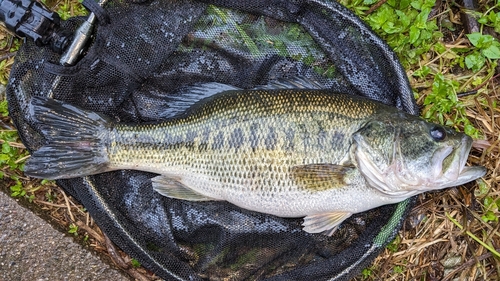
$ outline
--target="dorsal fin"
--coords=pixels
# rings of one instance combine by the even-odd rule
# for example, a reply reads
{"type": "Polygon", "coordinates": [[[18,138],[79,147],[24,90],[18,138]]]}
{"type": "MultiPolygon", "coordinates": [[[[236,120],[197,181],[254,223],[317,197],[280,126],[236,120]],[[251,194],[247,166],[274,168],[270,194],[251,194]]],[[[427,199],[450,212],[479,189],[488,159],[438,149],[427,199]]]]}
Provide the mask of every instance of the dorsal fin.
{"type": "Polygon", "coordinates": [[[240,88],[230,85],[214,82],[210,82],[206,83],[196,84],[195,85],[183,88],[177,91],[177,94],[171,97],[168,104],[169,106],[168,113],[163,116],[167,118],[176,116],[184,112],[189,108],[199,101],[206,98],[210,97],[223,92],[235,90],[241,90],[240,88]]]}
{"type": "MultiPolygon", "coordinates": [[[[200,100],[207,98],[226,91],[243,90],[243,89],[230,85],[214,82],[210,82],[206,83],[202,83],[182,88],[176,92],[178,93],[170,98],[168,111],[163,117],[169,118],[181,114],[200,100]]],[[[300,76],[289,79],[279,79],[270,81],[269,83],[265,85],[257,86],[251,90],[261,89],[262,90],[287,89],[324,89],[325,87],[315,80],[300,76]]]]}

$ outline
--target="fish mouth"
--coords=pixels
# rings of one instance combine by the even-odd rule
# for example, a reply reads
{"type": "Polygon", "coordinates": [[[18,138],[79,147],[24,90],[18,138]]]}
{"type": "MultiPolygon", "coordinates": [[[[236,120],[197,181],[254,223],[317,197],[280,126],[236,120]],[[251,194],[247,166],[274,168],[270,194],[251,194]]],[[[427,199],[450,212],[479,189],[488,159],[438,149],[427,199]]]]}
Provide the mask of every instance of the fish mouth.
{"type": "Polygon", "coordinates": [[[472,146],[472,139],[468,136],[464,136],[461,141],[461,143],[458,147],[454,148],[451,146],[447,146],[440,149],[435,152],[431,161],[434,183],[436,185],[436,189],[440,189],[464,184],[483,176],[486,172],[485,167],[477,166],[470,167],[466,166],[467,159],[472,146]]]}
{"type": "Polygon", "coordinates": [[[374,162],[370,153],[367,153],[368,149],[362,149],[366,144],[362,141],[357,142],[353,147],[359,171],[363,175],[369,186],[374,188],[386,196],[393,198],[406,198],[426,191],[443,189],[449,187],[458,186],[474,180],[485,175],[486,169],[480,166],[465,167],[472,144],[472,140],[469,136],[464,136],[457,145],[446,145],[435,151],[430,161],[430,167],[424,171],[409,170],[405,163],[397,142],[394,143],[394,149],[393,162],[385,167],[380,167],[374,162]]]}

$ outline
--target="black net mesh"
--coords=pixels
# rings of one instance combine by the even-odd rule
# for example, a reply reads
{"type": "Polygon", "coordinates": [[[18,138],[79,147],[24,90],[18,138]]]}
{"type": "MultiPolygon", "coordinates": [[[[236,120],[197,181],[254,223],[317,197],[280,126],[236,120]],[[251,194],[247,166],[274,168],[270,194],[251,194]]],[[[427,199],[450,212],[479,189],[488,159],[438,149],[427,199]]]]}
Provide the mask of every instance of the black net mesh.
{"type": "MultiPolygon", "coordinates": [[[[153,0],[141,3],[111,0],[104,8],[110,22],[100,21],[91,46],[77,65],[69,67],[58,66],[59,55],[27,42],[18,53],[7,90],[10,113],[26,146],[33,152],[45,142],[36,122],[28,118],[29,102],[32,96],[48,96],[100,112],[124,122],[143,122],[160,120],[176,113],[169,105],[171,101],[182,94],[182,87],[196,83],[214,81],[248,89],[275,79],[301,76],[314,79],[327,88],[340,92],[366,96],[398,107],[413,114],[418,113],[405,73],[394,54],[365,24],[338,3],[324,0],[222,1],[153,0]]],[[[306,233],[301,228],[302,219],[286,219],[245,210],[223,202],[196,203],[166,198],[153,191],[150,180],[155,174],[135,171],[118,171],[80,178],[57,181],[60,186],[83,204],[111,240],[147,268],[164,279],[196,280],[348,280],[369,264],[397,232],[411,205],[411,200],[355,215],[342,224],[332,237],[306,233]]],[[[74,30],[84,19],[74,18],[63,24],[74,30]]]]}

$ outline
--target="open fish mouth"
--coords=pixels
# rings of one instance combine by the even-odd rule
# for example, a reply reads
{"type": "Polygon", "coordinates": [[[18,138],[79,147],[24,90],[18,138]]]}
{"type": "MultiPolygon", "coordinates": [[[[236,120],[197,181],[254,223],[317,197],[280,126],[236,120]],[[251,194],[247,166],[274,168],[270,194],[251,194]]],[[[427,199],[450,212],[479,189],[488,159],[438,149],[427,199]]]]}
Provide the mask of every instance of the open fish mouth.
{"type": "Polygon", "coordinates": [[[464,135],[459,146],[454,148],[450,146],[444,147],[435,152],[431,161],[433,178],[433,183],[436,189],[440,189],[455,186],[461,185],[476,179],[482,176],[486,173],[486,168],[478,166],[468,167],[467,168],[466,163],[472,144],[472,139],[464,135]]]}
{"type": "MultiPolygon", "coordinates": [[[[449,187],[458,186],[474,180],[483,176],[486,172],[486,168],[479,166],[465,167],[472,144],[472,140],[469,136],[464,136],[458,146],[446,145],[435,151],[430,161],[430,169],[423,171],[409,170],[400,152],[396,152],[394,160],[391,165],[384,168],[378,167],[365,150],[361,149],[356,149],[356,157],[360,171],[364,176],[370,186],[376,189],[380,192],[392,198],[406,198],[426,191],[443,189],[449,187]]],[[[397,142],[393,145],[397,146],[397,142]]]]}

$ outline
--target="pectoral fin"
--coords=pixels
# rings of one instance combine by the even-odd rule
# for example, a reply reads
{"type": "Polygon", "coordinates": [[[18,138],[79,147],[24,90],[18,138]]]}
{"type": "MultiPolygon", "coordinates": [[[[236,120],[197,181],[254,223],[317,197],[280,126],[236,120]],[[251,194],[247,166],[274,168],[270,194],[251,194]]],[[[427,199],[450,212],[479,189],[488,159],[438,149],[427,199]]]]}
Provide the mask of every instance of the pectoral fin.
{"type": "Polygon", "coordinates": [[[355,167],[338,165],[326,163],[322,163],[318,164],[311,164],[292,167],[291,173],[296,182],[297,185],[309,190],[318,191],[334,188],[342,187],[346,185],[345,178],[348,173],[354,169],[355,167]]]}
{"type": "Polygon", "coordinates": [[[152,180],[153,189],[162,195],[170,198],[186,200],[191,201],[207,201],[218,200],[196,192],[179,181],[165,176],[158,176],[151,179],[152,180]]]}
{"type": "Polygon", "coordinates": [[[352,215],[352,213],[346,212],[333,212],[331,213],[325,213],[319,214],[309,215],[304,218],[303,230],[310,233],[323,233],[328,236],[332,235],[340,224],[346,219],[352,215]]]}

